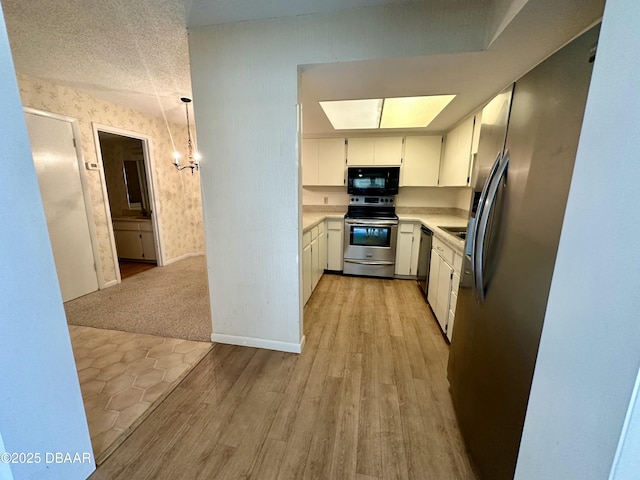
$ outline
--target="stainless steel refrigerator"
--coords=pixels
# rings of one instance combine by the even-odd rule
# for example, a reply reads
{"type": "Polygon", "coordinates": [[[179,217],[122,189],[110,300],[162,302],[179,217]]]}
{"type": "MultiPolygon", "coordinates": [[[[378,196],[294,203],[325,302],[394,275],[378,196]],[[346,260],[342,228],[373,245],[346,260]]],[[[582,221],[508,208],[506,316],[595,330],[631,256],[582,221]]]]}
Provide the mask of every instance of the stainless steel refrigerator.
{"type": "Polygon", "coordinates": [[[500,480],[513,478],[559,240],[590,80],[594,53],[600,27],[595,27],[573,41],[540,64],[500,94],[483,109],[479,148],[472,177],[473,193],[463,273],[456,310],[456,323],[451,344],[448,371],[451,393],[458,422],[473,463],[482,480],[500,480]]]}

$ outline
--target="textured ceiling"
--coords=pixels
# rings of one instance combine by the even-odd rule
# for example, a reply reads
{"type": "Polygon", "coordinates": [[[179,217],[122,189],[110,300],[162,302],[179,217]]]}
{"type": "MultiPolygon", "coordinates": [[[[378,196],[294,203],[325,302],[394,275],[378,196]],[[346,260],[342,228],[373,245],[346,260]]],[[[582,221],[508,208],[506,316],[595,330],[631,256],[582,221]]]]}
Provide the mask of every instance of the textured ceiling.
{"type": "Polygon", "coordinates": [[[74,87],[106,100],[125,105],[155,116],[160,116],[163,109],[173,121],[184,122],[184,109],[178,98],[191,95],[185,6],[183,0],[1,0],[17,72],[74,87]]]}
{"type": "MultiPolygon", "coordinates": [[[[187,27],[286,16],[292,16],[379,5],[419,1],[446,8],[468,8],[479,0],[122,0],[1,0],[17,72],[70,86],[107,101],[127,106],[153,116],[166,115],[171,122],[184,123],[184,107],[178,98],[191,95],[187,27]]],[[[368,98],[391,96],[425,95],[455,91],[459,95],[436,120],[430,130],[442,131],[448,129],[499,90],[601,16],[604,0],[481,0],[487,9],[487,37],[494,40],[485,51],[476,53],[397,59],[351,64],[306,66],[302,78],[306,133],[330,133],[334,131],[317,105],[318,100],[368,98]]]]}

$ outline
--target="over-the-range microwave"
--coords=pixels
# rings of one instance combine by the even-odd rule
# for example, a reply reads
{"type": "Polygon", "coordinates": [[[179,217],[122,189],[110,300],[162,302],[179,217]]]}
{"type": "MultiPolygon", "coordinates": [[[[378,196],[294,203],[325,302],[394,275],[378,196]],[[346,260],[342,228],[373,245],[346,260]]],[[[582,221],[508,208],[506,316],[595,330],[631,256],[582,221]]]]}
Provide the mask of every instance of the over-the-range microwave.
{"type": "Polygon", "coordinates": [[[347,182],[347,193],[351,195],[394,195],[398,194],[400,170],[400,166],[390,166],[388,167],[348,167],[347,182]]]}

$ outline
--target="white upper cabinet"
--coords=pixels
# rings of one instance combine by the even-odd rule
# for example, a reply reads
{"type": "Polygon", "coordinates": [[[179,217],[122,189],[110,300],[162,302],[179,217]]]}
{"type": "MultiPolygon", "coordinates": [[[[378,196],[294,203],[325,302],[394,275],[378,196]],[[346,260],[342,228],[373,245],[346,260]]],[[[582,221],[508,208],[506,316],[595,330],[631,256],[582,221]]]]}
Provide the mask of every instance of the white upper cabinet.
{"type": "Polygon", "coordinates": [[[440,172],[439,186],[468,186],[469,182],[473,138],[474,132],[474,122],[475,116],[470,116],[446,135],[444,146],[444,154],[440,172]]]}
{"type": "Polygon", "coordinates": [[[345,183],[345,171],[346,147],[344,138],[327,138],[318,140],[318,184],[325,186],[343,186],[345,183]]]}
{"type": "Polygon", "coordinates": [[[403,137],[353,137],[348,139],[347,152],[347,164],[350,166],[392,165],[401,165],[402,161],[403,145],[403,137]]]}
{"type": "Polygon", "coordinates": [[[319,144],[318,139],[303,139],[302,144],[302,181],[303,185],[318,185],[318,154],[319,144]]]}
{"type": "Polygon", "coordinates": [[[345,138],[322,138],[320,139],[303,139],[302,146],[302,181],[303,185],[308,186],[320,185],[321,186],[344,186],[345,158],[345,138]]]}
{"type": "Polygon", "coordinates": [[[402,171],[401,186],[438,186],[440,164],[442,145],[442,136],[407,136],[405,141],[403,167],[402,171]]]}
{"type": "Polygon", "coordinates": [[[480,111],[475,114],[475,122],[473,132],[471,152],[472,156],[473,155],[477,154],[479,145],[480,130],[482,114],[482,111],[480,111]]]}

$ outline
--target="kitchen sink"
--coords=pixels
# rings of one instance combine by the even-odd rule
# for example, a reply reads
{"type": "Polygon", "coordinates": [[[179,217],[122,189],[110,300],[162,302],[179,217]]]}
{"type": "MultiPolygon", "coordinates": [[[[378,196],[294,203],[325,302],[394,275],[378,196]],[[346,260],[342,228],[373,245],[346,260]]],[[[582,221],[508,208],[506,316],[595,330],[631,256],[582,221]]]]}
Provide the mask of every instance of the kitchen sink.
{"type": "Polygon", "coordinates": [[[465,240],[466,238],[467,228],[465,227],[440,226],[439,226],[439,228],[456,237],[465,240]]]}

